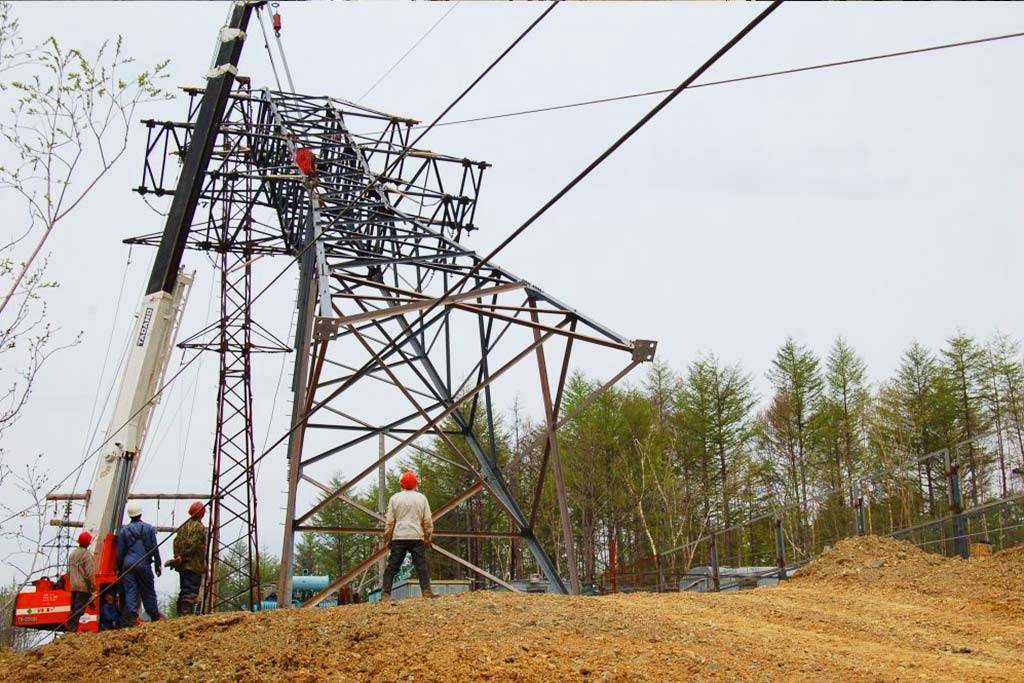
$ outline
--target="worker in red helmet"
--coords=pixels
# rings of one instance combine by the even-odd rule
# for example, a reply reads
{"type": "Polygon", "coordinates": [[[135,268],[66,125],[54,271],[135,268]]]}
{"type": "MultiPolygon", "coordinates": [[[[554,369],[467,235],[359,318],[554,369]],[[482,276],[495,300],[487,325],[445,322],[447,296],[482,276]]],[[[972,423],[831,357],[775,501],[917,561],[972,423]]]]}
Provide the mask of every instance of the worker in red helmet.
{"type": "Polygon", "coordinates": [[[402,490],[391,497],[388,504],[385,522],[384,538],[390,552],[383,578],[381,602],[390,601],[394,577],[409,553],[412,557],[423,597],[435,597],[432,591],[425,551],[430,547],[433,530],[432,514],[427,498],[416,490],[420,481],[414,472],[406,471],[401,475],[399,482],[402,490]]]}
{"type": "Polygon", "coordinates": [[[65,626],[67,632],[78,632],[80,618],[91,600],[95,588],[94,579],[96,571],[94,555],[89,548],[92,542],[92,535],[87,531],[82,531],[78,538],[78,546],[69,553],[68,563],[69,567],[68,571],[71,591],[71,612],[65,626]]]}
{"type": "Polygon", "coordinates": [[[196,501],[191,504],[188,510],[189,518],[178,531],[173,542],[173,559],[168,561],[166,565],[179,572],[179,595],[177,603],[177,616],[192,615],[196,613],[196,606],[199,600],[199,591],[206,565],[207,532],[202,523],[206,508],[202,502],[196,501]]]}

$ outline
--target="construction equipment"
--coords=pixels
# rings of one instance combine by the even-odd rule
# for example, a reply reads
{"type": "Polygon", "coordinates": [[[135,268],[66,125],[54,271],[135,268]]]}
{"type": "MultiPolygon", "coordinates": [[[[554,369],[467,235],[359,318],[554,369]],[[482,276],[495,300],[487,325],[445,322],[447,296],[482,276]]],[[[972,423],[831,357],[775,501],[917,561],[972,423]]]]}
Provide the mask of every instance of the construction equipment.
{"type": "MultiPolygon", "coordinates": [[[[164,377],[193,276],[182,272],[181,261],[198,201],[202,178],[207,168],[234,79],[250,15],[259,2],[233,2],[227,24],[219,32],[216,50],[191,140],[152,269],[150,280],[134,323],[119,389],[90,495],[86,499],[83,527],[94,537],[93,550],[97,556],[96,595],[80,619],[79,631],[97,631],[100,596],[117,582],[116,539],[132,480],[139,464],[149,420],[160,397],[164,377]]],[[[57,578],[41,577],[23,587],[15,600],[13,626],[46,630],[63,630],[71,613],[71,591],[67,574],[57,578]]]]}

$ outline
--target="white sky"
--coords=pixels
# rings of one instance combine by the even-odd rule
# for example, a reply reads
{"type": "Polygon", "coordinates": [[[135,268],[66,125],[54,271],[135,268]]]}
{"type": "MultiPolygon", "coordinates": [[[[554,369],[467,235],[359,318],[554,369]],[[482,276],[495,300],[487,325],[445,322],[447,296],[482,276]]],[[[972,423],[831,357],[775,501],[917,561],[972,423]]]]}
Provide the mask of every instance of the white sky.
{"type": "MultiPolygon", "coordinates": [[[[763,392],[763,374],[777,346],[790,334],[824,354],[835,335],[843,334],[867,360],[874,379],[886,378],[913,337],[935,348],[959,328],[985,338],[997,328],[1020,337],[1024,319],[1011,294],[1020,289],[1020,195],[1024,165],[1019,133],[1024,93],[1017,87],[1024,40],[1016,40],[696,91],[683,95],[499,257],[502,264],[626,336],[659,340],[659,356],[681,370],[702,349],[753,371],[763,392]]],[[[51,275],[63,285],[48,301],[53,319],[70,335],[84,329],[83,343],[52,360],[22,420],[3,444],[14,464],[41,453],[55,481],[80,462],[98,383],[105,393],[150,268],[151,250],[134,249],[120,309],[114,310],[128,253],[121,238],[162,229],[163,222],[130,189],[138,184],[145,136],[138,126],[129,155],[51,240],[51,275]]],[[[742,3],[565,4],[555,10],[450,116],[460,118],[674,86],[761,9],[742,3]]],[[[436,129],[420,146],[489,162],[471,245],[482,253],[498,242],[655,102],[647,99],[436,129]]],[[[1018,4],[791,4],[783,6],[704,77],[710,80],[1024,30],[1024,7],[1018,4]]],[[[362,93],[451,6],[423,3],[286,3],[282,8],[286,52],[299,91],[354,99],[362,93]]],[[[171,86],[201,84],[226,7],[223,3],[20,3],[14,8],[30,43],[54,34],[63,43],[93,50],[103,38],[120,32],[141,65],[171,58],[171,86]]],[[[544,8],[532,3],[463,3],[376,89],[365,105],[429,121],[544,8]]],[[[207,490],[214,415],[215,355],[185,372],[158,408],[137,490],[207,490]]],[[[274,411],[270,404],[281,366],[278,358],[256,358],[256,442],[282,434],[289,410],[287,374],[274,411]]],[[[266,459],[259,481],[261,543],[278,555],[285,471],[283,454],[266,459]]],[[[186,262],[200,270],[182,333],[199,329],[207,319],[213,274],[200,255],[190,253],[186,262]]],[[[284,338],[295,285],[291,280],[260,303],[256,316],[284,338]]],[[[255,86],[273,85],[255,22],[241,64],[255,86]]],[[[182,99],[138,111],[138,118],[183,118],[182,99]]],[[[17,204],[0,195],[11,232],[17,228],[17,204]]],[[[169,524],[170,507],[148,509],[148,520],[169,524]]],[[[177,577],[165,575],[159,588],[172,591],[177,577]]],[[[262,278],[282,266],[263,266],[262,278]]],[[[514,391],[498,400],[507,409],[514,391]]],[[[0,580],[12,573],[0,562],[0,580]]]]}

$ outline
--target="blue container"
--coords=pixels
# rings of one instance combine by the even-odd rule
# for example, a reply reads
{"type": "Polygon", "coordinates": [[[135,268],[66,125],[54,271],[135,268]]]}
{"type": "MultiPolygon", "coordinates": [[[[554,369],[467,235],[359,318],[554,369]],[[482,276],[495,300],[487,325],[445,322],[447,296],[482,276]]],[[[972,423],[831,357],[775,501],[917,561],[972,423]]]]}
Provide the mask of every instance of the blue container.
{"type": "Polygon", "coordinates": [[[292,580],[293,586],[293,591],[319,592],[327,587],[330,582],[330,577],[326,575],[295,575],[292,580]]]}

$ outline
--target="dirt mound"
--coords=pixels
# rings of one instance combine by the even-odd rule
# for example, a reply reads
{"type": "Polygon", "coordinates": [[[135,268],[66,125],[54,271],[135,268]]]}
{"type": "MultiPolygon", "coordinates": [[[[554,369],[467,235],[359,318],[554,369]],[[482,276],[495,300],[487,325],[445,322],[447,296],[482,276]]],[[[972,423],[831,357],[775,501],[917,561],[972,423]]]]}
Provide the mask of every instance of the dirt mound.
{"type": "Polygon", "coordinates": [[[1015,612],[1024,616],[1024,547],[1007,550],[988,557],[980,557],[965,561],[958,557],[949,558],[925,552],[906,542],[872,536],[865,536],[843,540],[816,560],[795,573],[795,581],[856,584],[887,591],[905,591],[957,600],[977,608],[993,609],[999,612],[1015,612]]]}
{"type": "Polygon", "coordinates": [[[870,582],[926,571],[933,567],[949,568],[952,563],[959,562],[938,555],[927,553],[906,542],[884,537],[865,536],[845,539],[826,551],[818,558],[794,573],[794,578],[804,580],[832,580],[853,578],[870,582]]]}
{"type": "Polygon", "coordinates": [[[481,592],[444,598],[321,609],[228,614],[149,624],[127,631],[67,636],[33,653],[0,653],[0,681],[133,680],[164,681],[471,681],[653,681],[672,680],[1019,681],[1024,667],[1024,613],[1013,600],[1024,591],[1024,549],[968,562],[932,557],[904,544],[884,539],[858,538],[840,544],[783,586],[731,593],[636,594],[589,598],[481,592]]]}

